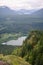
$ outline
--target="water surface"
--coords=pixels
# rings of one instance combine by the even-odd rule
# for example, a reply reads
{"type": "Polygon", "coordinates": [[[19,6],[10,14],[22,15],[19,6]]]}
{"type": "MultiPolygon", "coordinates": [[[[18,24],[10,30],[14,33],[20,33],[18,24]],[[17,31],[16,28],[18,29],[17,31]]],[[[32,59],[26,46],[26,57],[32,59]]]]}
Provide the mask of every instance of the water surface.
{"type": "Polygon", "coordinates": [[[22,45],[24,40],[26,39],[26,36],[22,37],[21,37],[16,40],[11,40],[5,43],[1,43],[4,45],[6,44],[7,45],[18,45],[16,46],[21,45],[22,45]]]}

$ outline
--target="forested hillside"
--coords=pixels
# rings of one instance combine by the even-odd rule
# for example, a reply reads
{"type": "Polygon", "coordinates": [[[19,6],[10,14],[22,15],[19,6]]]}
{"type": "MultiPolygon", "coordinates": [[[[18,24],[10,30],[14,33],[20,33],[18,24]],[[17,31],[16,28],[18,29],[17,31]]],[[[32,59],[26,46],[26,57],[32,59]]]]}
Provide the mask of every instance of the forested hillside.
{"type": "Polygon", "coordinates": [[[43,65],[43,31],[32,31],[32,32],[31,31],[27,38],[25,39],[25,41],[23,42],[23,45],[21,47],[7,46],[5,47],[5,46],[0,47],[0,50],[2,50],[2,52],[1,53],[4,54],[2,55],[2,58],[0,54],[0,60],[4,61],[4,62],[8,62],[13,65],[15,64],[15,65],[19,65],[20,63],[21,65],[43,65]],[[3,55],[5,55],[4,57],[3,55]],[[5,48],[3,49],[3,48],[5,48]],[[7,53],[5,54],[5,53],[7,53]],[[12,60],[14,60],[12,61],[12,60]],[[26,62],[26,61],[28,61],[26,62]],[[27,62],[29,62],[27,63],[27,62]],[[2,47],[3,47],[3,48],[2,47]],[[10,51],[10,52],[9,51],[10,51]],[[28,64],[29,63],[29,64],[28,64]]]}
{"type": "Polygon", "coordinates": [[[22,58],[23,58],[31,64],[34,65],[43,65],[43,32],[41,31],[32,31],[27,38],[23,43],[23,45],[21,49],[21,53],[20,54],[22,58]]]}
{"type": "Polygon", "coordinates": [[[43,31],[34,31],[30,32],[30,33],[23,43],[22,47],[20,48],[18,48],[12,52],[13,55],[17,55],[23,58],[24,59],[26,59],[24,60],[28,62],[32,65],[43,65],[43,31]]]}

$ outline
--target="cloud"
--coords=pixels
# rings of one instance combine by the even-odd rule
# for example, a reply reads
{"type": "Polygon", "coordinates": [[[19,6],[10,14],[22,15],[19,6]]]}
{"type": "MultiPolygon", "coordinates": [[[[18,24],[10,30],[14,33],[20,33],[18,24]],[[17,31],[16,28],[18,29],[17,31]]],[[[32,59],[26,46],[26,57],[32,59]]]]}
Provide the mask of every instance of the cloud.
{"type": "Polygon", "coordinates": [[[32,9],[43,8],[43,0],[0,0],[0,6],[3,6],[4,5],[9,7],[13,9],[32,9]]]}

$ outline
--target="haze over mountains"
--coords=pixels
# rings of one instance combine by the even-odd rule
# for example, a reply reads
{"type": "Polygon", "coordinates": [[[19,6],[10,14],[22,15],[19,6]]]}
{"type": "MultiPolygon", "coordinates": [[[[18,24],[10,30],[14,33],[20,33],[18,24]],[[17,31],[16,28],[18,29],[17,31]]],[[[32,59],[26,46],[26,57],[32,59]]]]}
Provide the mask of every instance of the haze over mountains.
{"type": "Polygon", "coordinates": [[[31,10],[27,10],[23,9],[17,10],[13,10],[6,6],[1,6],[0,9],[0,33],[13,33],[11,32],[17,33],[22,32],[23,33],[27,33],[31,30],[43,30],[43,7],[42,9],[34,10],[35,9],[31,10]]]}
{"type": "Polygon", "coordinates": [[[0,16],[4,16],[2,15],[6,16],[9,15],[13,15],[20,14],[18,15],[22,14],[20,15],[27,14],[30,16],[30,15],[35,16],[39,16],[43,17],[43,7],[42,9],[34,10],[35,9],[29,10],[23,9],[17,10],[13,10],[6,6],[0,6],[0,16]]]}

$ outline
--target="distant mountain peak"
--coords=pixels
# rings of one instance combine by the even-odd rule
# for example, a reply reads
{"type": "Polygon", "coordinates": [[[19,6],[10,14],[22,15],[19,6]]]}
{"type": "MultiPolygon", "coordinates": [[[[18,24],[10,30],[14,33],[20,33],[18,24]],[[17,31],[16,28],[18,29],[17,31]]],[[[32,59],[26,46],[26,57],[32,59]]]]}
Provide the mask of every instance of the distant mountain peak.
{"type": "Polygon", "coordinates": [[[1,9],[11,9],[9,7],[5,6],[0,6],[1,9]]]}
{"type": "Polygon", "coordinates": [[[31,14],[35,16],[37,15],[38,16],[43,16],[43,8],[41,9],[36,10],[34,9],[30,10],[24,9],[17,10],[13,10],[6,6],[0,6],[0,15],[3,15],[1,16],[5,15],[8,16],[6,15],[11,15],[20,14],[18,15],[22,14],[20,15],[26,14],[30,15],[31,14]]]}

